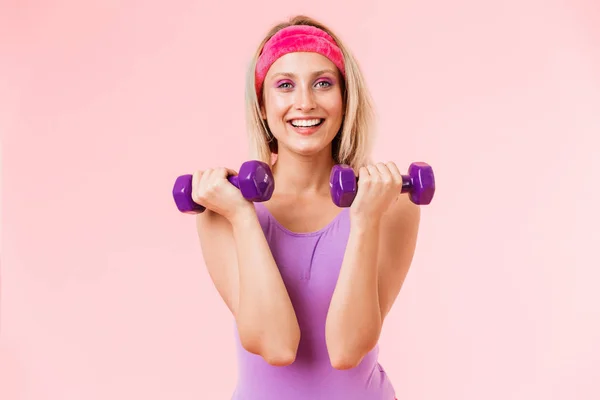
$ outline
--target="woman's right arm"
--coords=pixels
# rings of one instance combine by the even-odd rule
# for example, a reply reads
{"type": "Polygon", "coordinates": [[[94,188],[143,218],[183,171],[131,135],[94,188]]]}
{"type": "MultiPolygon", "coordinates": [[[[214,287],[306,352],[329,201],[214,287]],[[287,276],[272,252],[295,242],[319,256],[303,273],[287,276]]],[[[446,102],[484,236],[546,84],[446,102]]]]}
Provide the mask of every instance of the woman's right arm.
{"type": "Polygon", "coordinates": [[[236,211],[227,218],[208,209],[203,213],[197,215],[197,230],[206,266],[217,290],[236,319],[239,334],[242,345],[247,351],[261,356],[271,365],[285,366],[294,362],[300,338],[300,330],[294,310],[286,288],[261,227],[253,204],[248,202],[247,205],[237,207],[236,211]]]}

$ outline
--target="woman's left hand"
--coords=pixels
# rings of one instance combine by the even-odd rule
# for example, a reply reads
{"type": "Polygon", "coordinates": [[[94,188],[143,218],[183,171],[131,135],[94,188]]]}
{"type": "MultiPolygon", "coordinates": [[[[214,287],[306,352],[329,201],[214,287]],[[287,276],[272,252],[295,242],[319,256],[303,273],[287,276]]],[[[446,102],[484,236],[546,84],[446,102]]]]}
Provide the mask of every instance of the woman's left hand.
{"type": "Polygon", "coordinates": [[[353,219],[357,219],[363,221],[374,221],[378,222],[386,211],[397,199],[401,194],[401,190],[403,182],[402,176],[394,162],[391,162],[365,166],[359,169],[358,178],[358,187],[357,194],[351,206],[351,214],[353,219]]]}

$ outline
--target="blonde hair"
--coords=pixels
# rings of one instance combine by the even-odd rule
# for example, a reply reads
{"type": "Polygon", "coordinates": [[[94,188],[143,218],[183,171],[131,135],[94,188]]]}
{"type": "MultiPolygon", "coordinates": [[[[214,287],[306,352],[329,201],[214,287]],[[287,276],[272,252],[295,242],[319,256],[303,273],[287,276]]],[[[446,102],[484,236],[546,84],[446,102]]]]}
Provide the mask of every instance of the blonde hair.
{"type": "Polygon", "coordinates": [[[250,143],[250,151],[253,157],[271,165],[273,155],[277,153],[277,141],[270,132],[265,120],[262,118],[260,106],[261,99],[258,98],[255,87],[255,70],[257,60],[266,42],[281,29],[294,25],[310,25],[318,28],[328,33],[336,42],[340,48],[344,58],[346,78],[343,87],[343,95],[345,107],[344,116],[340,131],[333,141],[332,156],[337,164],[347,164],[357,171],[360,167],[370,163],[370,154],[374,138],[374,119],[375,115],[372,100],[358,63],[347,47],[331,30],[321,23],[309,17],[301,15],[292,18],[287,22],[280,23],[272,28],[260,44],[254,55],[247,72],[246,85],[246,120],[250,143]]]}

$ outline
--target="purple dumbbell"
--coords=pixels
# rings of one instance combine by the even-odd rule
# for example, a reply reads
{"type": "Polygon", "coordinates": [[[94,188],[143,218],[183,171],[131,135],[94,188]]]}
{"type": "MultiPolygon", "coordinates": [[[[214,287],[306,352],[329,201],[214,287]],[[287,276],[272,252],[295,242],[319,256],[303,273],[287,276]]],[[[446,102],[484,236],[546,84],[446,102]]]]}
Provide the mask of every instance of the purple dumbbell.
{"type": "MultiPolygon", "coordinates": [[[[423,162],[415,162],[410,165],[408,175],[402,175],[403,183],[401,193],[409,193],[410,199],[414,204],[421,205],[426,205],[430,203],[434,195],[435,189],[435,181],[432,167],[423,162]]],[[[333,167],[330,176],[330,191],[333,202],[339,207],[350,207],[357,193],[358,187],[358,180],[352,168],[347,165],[341,164],[333,167]]]]}
{"type": "MultiPolygon", "coordinates": [[[[244,198],[253,202],[263,202],[270,199],[274,190],[274,180],[269,165],[261,161],[255,160],[250,160],[241,165],[238,175],[228,177],[228,181],[240,190],[244,198]]],[[[173,189],[173,197],[176,205],[180,212],[190,214],[197,214],[205,211],[206,208],[194,202],[192,198],[192,174],[179,176],[176,180],[173,189]]]]}

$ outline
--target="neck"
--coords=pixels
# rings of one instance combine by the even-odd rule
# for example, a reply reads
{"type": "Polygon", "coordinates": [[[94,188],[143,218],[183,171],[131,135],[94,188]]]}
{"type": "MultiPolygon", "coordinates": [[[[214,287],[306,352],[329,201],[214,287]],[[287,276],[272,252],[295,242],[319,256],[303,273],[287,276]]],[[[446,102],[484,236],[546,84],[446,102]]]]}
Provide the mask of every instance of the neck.
{"type": "Polygon", "coordinates": [[[303,196],[307,194],[322,194],[329,191],[329,181],[331,170],[335,164],[331,153],[331,149],[326,149],[319,154],[310,156],[304,156],[283,151],[278,154],[277,159],[272,169],[276,184],[275,189],[279,194],[297,196],[303,196]]]}

